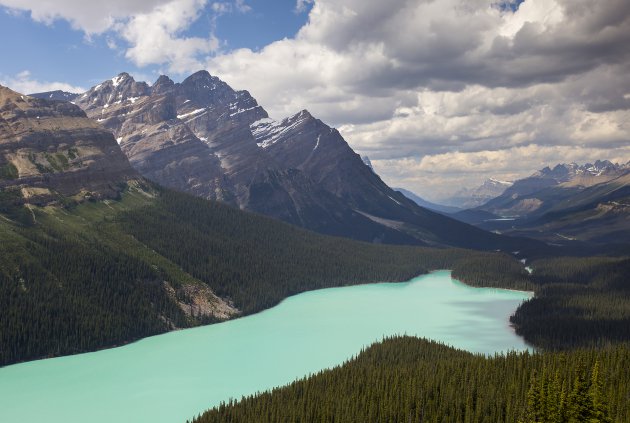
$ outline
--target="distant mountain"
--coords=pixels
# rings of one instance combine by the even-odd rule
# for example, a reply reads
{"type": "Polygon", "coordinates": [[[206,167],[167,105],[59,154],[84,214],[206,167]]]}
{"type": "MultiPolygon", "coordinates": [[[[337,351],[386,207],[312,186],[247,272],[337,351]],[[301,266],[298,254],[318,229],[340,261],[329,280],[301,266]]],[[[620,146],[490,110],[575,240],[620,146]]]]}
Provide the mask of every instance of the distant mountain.
{"type": "Polygon", "coordinates": [[[28,96],[42,99],[60,101],[65,101],[72,102],[80,94],[67,92],[59,90],[54,90],[56,91],[52,91],[30,94],[28,96]]]}
{"type": "Polygon", "coordinates": [[[168,187],[274,217],[319,232],[375,242],[457,246],[494,249],[517,242],[484,232],[420,207],[386,185],[347,144],[338,131],[326,125],[305,110],[281,120],[273,120],[247,91],[235,91],[224,82],[205,71],[199,71],[178,84],[162,75],[151,87],[123,73],[94,87],[74,100],[90,116],[112,132],[135,169],[148,178],[168,187]]]}
{"type": "Polygon", "coordinates": [[[523,219],[517,220],[509,232],[515,235],[526,236],[564,245],[569,241],[582,241],[603,244],[613,244],[630,243],[630,170],[618,177],[608,181],[586,187],[576,192],[570,190],[571,194],[562,192],[563,188],[548,188],[539,196],[546,199],[537,212],[523,219]]]}
{"type": "Polygon", "coordinates": [[[616,243],[630,243],[630,162],[625,164],[615,164],[605,160],[579,165],[574,163],[557,165],[552,168],[546,167],[526,178],[517,181],[500,196],[479,207],[467,212],[475,212],[479,218],[461,219],[488,230],[494,230],[515,235],[526,236],[564,245],[576,241],[607,244],[616,243]],[[495,218],[488,218],[492,214],[495,218]]]}
{"type": "Polygon", "coordinates": [[[613,180],[627,173],[630,169],[630,164],[614,164],[606,160],[602,161],[598,160],[593,164],[589,163],[582,166],[575,163],[567,164],[559,164],[552,168],[546,167],[523,179],[518,180],[501,195],[477,208],[504,217],[520,217],[540,215],[549,210],[557,203],[588,187],[613,180]]]}
{"type": "Polygon", "coordinates": [[[412,192],[408,190],[401,188],[392,188],[395,190],[402,193],[406,197],[414,202],[418,205],[425,208],[444,214],[450,214],[458,212],[462,210],[460,208],[433,203],[424,199],[412,192]]]}
{"type": "Polygon", "coordinates": [[[444,203],[462,209],[468,209],[480,206],[490,200],[501,195],[508,188],[512,186],[512,182],[499,180],[492,178],[485,180],[481,186],[474,188],[463,188],[455,193],[452,197],[444,200],[444,203]]]}

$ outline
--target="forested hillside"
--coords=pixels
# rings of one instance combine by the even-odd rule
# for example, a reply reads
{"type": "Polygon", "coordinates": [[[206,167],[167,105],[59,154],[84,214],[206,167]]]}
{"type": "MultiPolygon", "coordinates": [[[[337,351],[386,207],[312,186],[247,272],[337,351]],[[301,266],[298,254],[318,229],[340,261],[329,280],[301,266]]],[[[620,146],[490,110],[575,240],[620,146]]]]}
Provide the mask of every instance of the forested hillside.
{"type": "Polygon", "coordinates": [[[285,387],[224,404],[203,414],[193,423],[280,422],[570,422],[630,422],[630,348],[622,346],[612,348],[580,350],[562,353],[512,353],[490,357],[476,355],[429,341],[411,337],[398,337],[375,344],[344,365],[295,382],[285,387]]]}
{"type": "Polygon", "coordinates": [[[76,202],[62,198],[57,204],[47,206],[21,205],[18,194],[0,196],[0,322],[0,365],[37,358],[82,352],[115,345],[177,328],[188,327],[255,312],[274,305],[288,296],[311,289],[381,281],[402,281],[431,270],[453,267],[458,260],[494,256],[494,254],[455,249],[447,250],[368,244],[320,235],[261,216],[153,186],[141,181],[131,181],[118,200],[76,202]]]}

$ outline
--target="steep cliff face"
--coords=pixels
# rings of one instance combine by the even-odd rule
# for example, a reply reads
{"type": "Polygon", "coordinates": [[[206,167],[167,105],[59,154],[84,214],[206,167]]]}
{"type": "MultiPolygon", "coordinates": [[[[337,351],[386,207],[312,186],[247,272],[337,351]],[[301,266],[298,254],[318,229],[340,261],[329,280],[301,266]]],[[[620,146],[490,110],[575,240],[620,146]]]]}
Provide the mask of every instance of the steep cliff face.
{"type": "Polygon", "coordinates": [[[87,117],[80,108],[67,102],[38,99],[22,95],[0,85],[0,188],[19,194],[23,202],[45,202],[55,200],[58,196],[82,198],[104,198],[116,196],[125,182],[129,179],[138,176],[118,147],[112,134],[87,117]]]}

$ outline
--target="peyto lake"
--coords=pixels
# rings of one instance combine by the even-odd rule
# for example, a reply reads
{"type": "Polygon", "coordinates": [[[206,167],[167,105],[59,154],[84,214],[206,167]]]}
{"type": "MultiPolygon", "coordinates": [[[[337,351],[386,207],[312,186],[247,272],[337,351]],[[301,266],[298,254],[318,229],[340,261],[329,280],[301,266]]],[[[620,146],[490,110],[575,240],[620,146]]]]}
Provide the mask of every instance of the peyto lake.
{"type": "Polygon", "coordinates": [[[36,361],[0,368],[0,422],[11,423],[135,422],[164,423],[183,422],[210,407],[228,399],[282,385],[319,370],[337,365],[357,354],[362,348],[388,335],[403,334],[423,336],[475,352],[492,353],[502,351],[527,349],[526,343],[509,326],[508,319],[521,302],[532,295],[524,292],[470,287],[451,279],[449,271],[439,271],[402,283],[382,283],[313,291],[290,297],[272,309],[228,322],[150,337],[123,347],[72,356],[36,361]]]}

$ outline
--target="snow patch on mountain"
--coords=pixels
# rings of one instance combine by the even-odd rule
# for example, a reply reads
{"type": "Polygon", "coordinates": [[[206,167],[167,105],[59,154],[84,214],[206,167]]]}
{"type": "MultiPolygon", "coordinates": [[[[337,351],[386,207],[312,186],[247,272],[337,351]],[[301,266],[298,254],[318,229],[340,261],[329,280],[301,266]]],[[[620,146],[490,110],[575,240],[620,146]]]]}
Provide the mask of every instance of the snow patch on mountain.
{"type": "Polygon", "coordinates": [[[309,113],[305,111],[301,111],[301,112],[288,118],[286,118],[281,121],[277,121],[267,118],[258,120],[250,125],[250,129],[254,137],[257,141],[257,145],[262,148],[267,148],[274,144],[286,133],[290,131],[310,117],[309,113]]]}
{"type": "Polygon", "coordinates": [[[190,112],[178,115],[177,116],[178,119],[182,119],[186,118],[190,116],[196,115],[205,111],[207,109],[203,108],[199,108],[201,109],[197,109],[190,112]]]}
{"type": "Polygon", "coordinates": [[[125,78],[124,76],[120,75],[117,76],[111,79],[113,87],[116,88],[125,78]]]}

